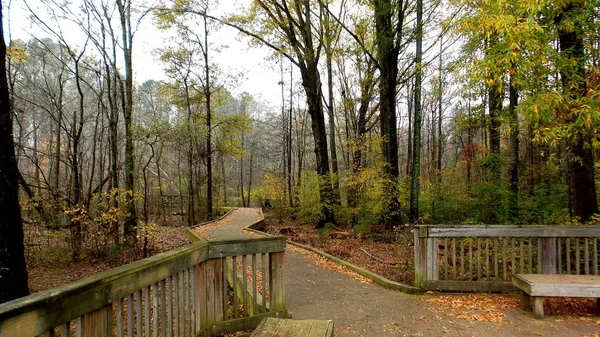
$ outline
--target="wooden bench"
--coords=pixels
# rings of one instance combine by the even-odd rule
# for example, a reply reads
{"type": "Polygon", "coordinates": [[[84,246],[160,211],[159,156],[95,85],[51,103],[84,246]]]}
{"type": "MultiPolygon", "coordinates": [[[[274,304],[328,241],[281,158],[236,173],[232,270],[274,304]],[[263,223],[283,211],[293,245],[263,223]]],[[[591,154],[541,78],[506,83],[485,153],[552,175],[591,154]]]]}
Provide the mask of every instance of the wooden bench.
{"type": "Polygon", "coordinates": [[[531,310],[531,305],[533,301],[533,316],[538,319],[543,318],[544,314],[543,309],[543,304],[545,297],[578,297],[597,298],[598,310],[600,313],[600,275],[565,275],[543,274],[512,274],[512,284],[521,291],[521,308],[525,310],[531,310]]]}
{"type": "Polygon", "coordinates": [[[284,319],[268,317],[263,320],[250,336],[251,337],[332,337],[333,335],[334,325],[332,320],[302,320],[284,319]]]}

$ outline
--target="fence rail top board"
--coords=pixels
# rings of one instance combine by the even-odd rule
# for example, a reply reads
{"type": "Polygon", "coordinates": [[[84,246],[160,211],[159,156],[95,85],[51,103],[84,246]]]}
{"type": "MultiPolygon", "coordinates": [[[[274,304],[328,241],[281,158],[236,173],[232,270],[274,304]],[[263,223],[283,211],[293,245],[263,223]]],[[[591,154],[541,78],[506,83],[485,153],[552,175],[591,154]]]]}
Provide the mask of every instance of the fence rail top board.
{"type": "MultiPolygon", "coordinates": [[[[206,321],[206,312],[201,312],[206,305],[190,299],[199,295],[213,297],[223,293],[226,283],[214,281],[222,278],[221,266],[226,258],[234,259],[238,256],[261,256],[269,262],[268,270],[263,269],[270,283],[261,287],[264,291],[268,285],[271,289],[271,308],[284,312],[281,270],[285,245],[285,237],[265,237],[236,240],[194,243],[97,274],[75,282],[20,298],[0,305],[0,336],[34,336],[44,333],[54,335],[53,329],[63,326],[61,336],[69,335],[70,323],[76,319],[76,336],[112,336],[112,325],[101,334],[85,331],[89,326],[84,323],[92,316],[112,321],[108,314],[114,303],[122,312],[125,305],[129,317],[117,319],[122,331],[126,319],[127,335],[131,335],[134,330],[141,334],[142,321],[146,320],[146,332],[150,330],[149,307],[153,306],[152,317],[156,326],[159,312],[164,320],[165,308],[170,318],[180,322],[180,329],[193,330],[198,333],[201,324],[212,326],[214,322],[206,321]],[[137,328],[131,323],[135,312],[137,328]],[[142,302],[146,307],[145,315],[141,311],[142,302]],[[198,319],[189,318],[198,314],[198,319]]],[[[246,320],[263,318],[268,312],[257,318],[247,316],[246,320]]],[[[174,328],[177,336],[178,327],[176,323],[174,328]]],[[[160,321],[163,330],[165,321],[160,321]]],[[[218,317],[220,313],[209,313],[218,317]]],[[[226,316],[216,320],[227,320],[226,316]]],[[[180,331],[179,336],[188,335],[180,331]]],[[[205,335],[214,335],[208,331],[205,335]]]]}
{"type": "Polygon", "coordinates": [[[419,237],[439,238],[448,237],[600,237],[600,226],[596,225],[419,225],[417,228],[419,237]]]}

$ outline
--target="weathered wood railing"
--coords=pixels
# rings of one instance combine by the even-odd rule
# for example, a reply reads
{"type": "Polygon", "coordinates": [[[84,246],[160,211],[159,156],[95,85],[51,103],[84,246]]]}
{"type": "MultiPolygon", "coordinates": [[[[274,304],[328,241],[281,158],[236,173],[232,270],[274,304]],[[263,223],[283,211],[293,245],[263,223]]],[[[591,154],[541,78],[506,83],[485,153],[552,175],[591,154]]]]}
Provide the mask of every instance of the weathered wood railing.
{"type": "Polygon", "coordinates": [[[283,278],[285,237],[268,237],[243,240],[199,242],[101,273],[74,283],[38,293],[0,305],[0,336],[88,336],[95,337],[112,336],[145,337],[214,336],[254,328],[264,318],[270,316],[287,316],[283,290],[283,278]],[[237,284],[239,279],[243,280],[241,289],[237,284]]]}
{"type": "Polygon", "coordinates": [[[598,259],[600,254],[599,250],[600,226],[550,225],[492,225],[488,226],[470,225],[447,226],[427,225],[415,227],[415,285],[423,289],[458,291],[512,291],[511,273],[577,274],[598,275],[599,271],[598,259]]]}

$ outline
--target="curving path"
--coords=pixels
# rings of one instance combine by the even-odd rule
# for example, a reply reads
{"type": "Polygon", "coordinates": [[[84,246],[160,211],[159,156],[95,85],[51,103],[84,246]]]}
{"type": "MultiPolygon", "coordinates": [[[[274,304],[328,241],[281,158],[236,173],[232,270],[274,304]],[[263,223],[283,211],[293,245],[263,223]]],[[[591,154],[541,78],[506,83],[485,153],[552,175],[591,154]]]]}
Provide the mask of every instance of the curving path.
{"type": "MultiPolygon", "coordinates": [[[[479,336],[483,337],[510,336],[593,336],[600,333],[600,316],[585,322],[575,319],[557,320],[556,317],[548,316],[541,320],[535,320],[518,308],[502,310],[506,315],[502,323],[474,322],[453,318],[443,314],[437,314],[430,309],[434,306],[425,300],[430,296],[409,295],[396,291],[387,289],[375,284],[364,284],[350,277],[319,267],[301,254],[288,249],[286,253],[285,284],[286,302],[288,309],[296,319],[334,319],[336,336],[479,336]]],[[[235,210],[227,216],[219,227],[206,231],[215,240],[226,239],[245,238],[251,236],[241,229],[256,221],[255,209],[241,208],[235,210]]]]}

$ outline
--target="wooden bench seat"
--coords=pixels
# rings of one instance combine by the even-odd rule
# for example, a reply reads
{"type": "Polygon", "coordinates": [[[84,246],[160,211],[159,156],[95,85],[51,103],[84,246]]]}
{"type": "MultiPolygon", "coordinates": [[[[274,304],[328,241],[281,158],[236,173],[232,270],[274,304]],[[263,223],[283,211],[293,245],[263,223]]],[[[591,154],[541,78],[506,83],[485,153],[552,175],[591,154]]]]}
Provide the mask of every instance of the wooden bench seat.
{"type": "Polygon", "coordinates": [[[533,313],[535,318],[543,318],[544,314],[543,308],[543,304],[545,297],[576,297],[597,298],[598,302],[598,308],[600,311],[600,275],[571,275],[537,274],[512,274],[512,284],[521,291],[521,308],[525,310],[530,310],[533,301],[533,313]]]}
{"type": "Polygon", "coordinates": [[[263,320],[250,336],[251,337],[332,337],[333,335],[334,325],[332,320],[304,320],[284,319],[269,317],[263,320]]]}

